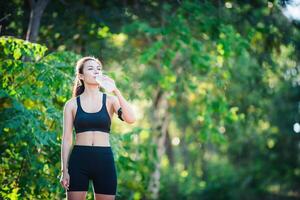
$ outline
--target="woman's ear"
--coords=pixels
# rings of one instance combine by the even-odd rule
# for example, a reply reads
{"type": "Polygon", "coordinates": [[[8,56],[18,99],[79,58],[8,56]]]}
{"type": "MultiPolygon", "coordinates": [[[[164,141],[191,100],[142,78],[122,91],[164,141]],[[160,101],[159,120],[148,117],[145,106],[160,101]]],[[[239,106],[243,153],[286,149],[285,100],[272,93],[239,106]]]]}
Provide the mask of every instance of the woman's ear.
{"type": "Polygon", "coordinates": [[[84,80],[84,76],[81,74],[80,73],[78,77],[79,79],[80,80],[84,80]]]}

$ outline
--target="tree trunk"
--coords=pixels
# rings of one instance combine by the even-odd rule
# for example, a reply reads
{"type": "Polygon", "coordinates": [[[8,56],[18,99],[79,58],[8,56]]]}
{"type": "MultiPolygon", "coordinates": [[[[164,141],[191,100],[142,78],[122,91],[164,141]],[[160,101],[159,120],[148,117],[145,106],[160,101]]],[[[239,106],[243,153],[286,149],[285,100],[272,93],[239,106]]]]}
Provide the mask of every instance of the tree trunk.
{"type": "Polygon", "coordinates": [[[183,158],[184,170],[187,170],[188,169],[189,159],[188,151],[187,147],[186,136],[186,128],[185,128],[181,131],[181,135],[182,133],[180,144],[181,142],[180,149],[181,153],[183,158]]]}
{"type": "Polygon", "coordinates": [[[30,17],[29,23],[27,31],[26,38],[27,41],[36,42],[40,25],[41,18],[44,11],[46,7],[50,0],[39,0],[37,1],[33,0],[29,0],[30,8],[31,8],[30,17]]]}
{"type": "Polygon", "coordinates": [[[166,135],[165,145],[166,147],[166,154],[170,163],[170,166],[174,166],[175,160],[174,161],[173,149],[170,136],[169,131],[167,128],[166,135]]]}
{"type": "Polygon", "coordinates": [[[158,199],[159,195],[160,181],[160,167],[161,159],[163,155],[165,152],[165,142],[170,118],[167,110],[168,106],[168,104],[167,100],[165,96],[166,94],[160,91],[159,91],[155,98],[154,105],[152,120],[154,129],[154,131],[157,137],[154,137],[154,141],[157,145],[157,149],[158,159],[155,164],[155,168],[150,177],[149,185],[148,186],[148,190],[151,194],[150,199],[158,199]]]}
{"type": "Polygon", "coordinates": [[[203,180],[207,181],[208,179],[207,174],[208,176],[207,171],[207,162],[205,156],[207,150],[206,145],[206,144],[207,143],[203,142],[200,148],[201,153],[200,154],[200,164],[202,172],[202,180],[203,180]]]}

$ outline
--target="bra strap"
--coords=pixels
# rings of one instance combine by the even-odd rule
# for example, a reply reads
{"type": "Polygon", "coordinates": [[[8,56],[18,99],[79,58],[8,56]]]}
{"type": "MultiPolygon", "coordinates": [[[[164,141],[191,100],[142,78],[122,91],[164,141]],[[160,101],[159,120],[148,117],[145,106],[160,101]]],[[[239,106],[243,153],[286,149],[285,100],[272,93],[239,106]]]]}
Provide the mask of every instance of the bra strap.
{"type": "Polygon", "coordinates": [[[103,93],[103,97],[102,102],[105,107],[106,99],[106,95],[107,94],[103,93]]]}
{"type": "Polygon", "coordinates": [[[77,101],[77,107],[80,109],[82,109],[81,106],[79,94],[76,99],[77,101]]]}

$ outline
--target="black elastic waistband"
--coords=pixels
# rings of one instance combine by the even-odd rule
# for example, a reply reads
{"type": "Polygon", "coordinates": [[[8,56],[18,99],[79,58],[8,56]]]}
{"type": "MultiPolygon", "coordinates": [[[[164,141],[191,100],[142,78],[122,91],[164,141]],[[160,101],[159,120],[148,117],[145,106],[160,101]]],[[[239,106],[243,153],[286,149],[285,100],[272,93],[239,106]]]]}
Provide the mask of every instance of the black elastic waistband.
{"type": "Polygon", "coordinates": [[[84,129],[80,130],[76,129],[75,133],[77,134],[82,133],[86,131],[99,131],[104,132],[108,134],[110,134],[110,129],[104,129],[106,130],[102,129],[94,129],[88,128],[90,129],[84,129]]]}
{"type": "Polygon", "coordinates": [[[78,150],[80,149],[82,151],[95,151],[108,152],[112,151],[112,150],[111,146],[97,146],[81,145],[74,145],[73,148],[74,150],[78,149],[78,150]]]}

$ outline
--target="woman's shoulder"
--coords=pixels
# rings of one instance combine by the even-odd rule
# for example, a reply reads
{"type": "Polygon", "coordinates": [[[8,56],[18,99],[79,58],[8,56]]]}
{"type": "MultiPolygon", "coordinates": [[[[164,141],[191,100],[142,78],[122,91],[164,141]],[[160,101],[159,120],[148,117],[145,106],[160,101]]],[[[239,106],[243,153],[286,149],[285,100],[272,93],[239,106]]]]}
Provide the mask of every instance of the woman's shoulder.
{"type": "Polygon", "coordinates": [[[72,97],[65,102],[65,107],[71,108],[71,109],[75,107],[76,107],[76,97],[72,97]]]}
{"type": "Polygon", "coordinates": [[[117,97],[113,95],[105,93],[108,101],[113,102],[117,100],[117,97]]]}

